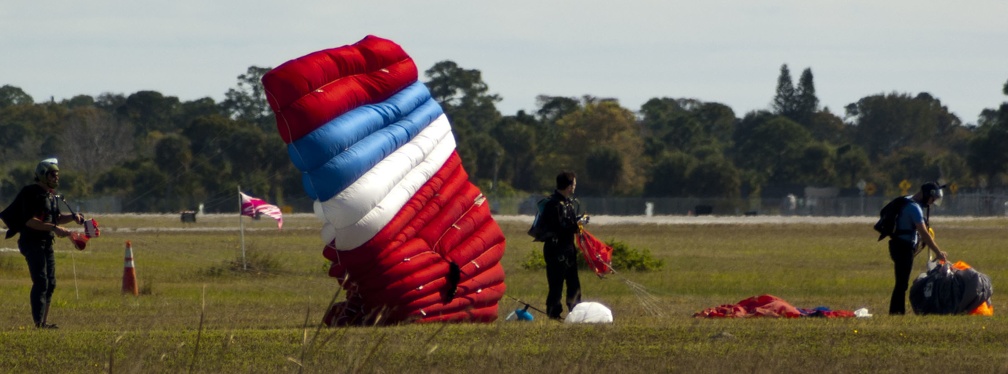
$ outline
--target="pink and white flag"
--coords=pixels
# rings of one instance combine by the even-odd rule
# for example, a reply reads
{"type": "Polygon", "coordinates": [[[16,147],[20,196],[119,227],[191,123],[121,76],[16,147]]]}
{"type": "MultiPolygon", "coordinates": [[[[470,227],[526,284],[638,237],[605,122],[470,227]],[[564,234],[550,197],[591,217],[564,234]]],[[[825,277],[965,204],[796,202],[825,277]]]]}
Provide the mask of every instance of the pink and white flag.
{"type": "Polygon", "coordinates": [[[274,218],[278,223],[278,229],[282,229],[283,220],[281,211],[276,205],[268,204],[264,200],[246,195],[246,194],[239,192],[241,199],[241,215],[255,218],[258,215],[262,214],[274,218]]]}

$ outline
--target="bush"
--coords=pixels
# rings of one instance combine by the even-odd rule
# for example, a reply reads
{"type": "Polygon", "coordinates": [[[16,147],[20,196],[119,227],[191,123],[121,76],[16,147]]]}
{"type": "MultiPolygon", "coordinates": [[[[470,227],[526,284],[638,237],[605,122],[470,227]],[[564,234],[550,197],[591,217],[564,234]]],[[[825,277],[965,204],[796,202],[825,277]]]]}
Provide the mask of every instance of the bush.
{"type": "Polygon", "coordinates": [[[653,258],[649,250],[645,248],[639,250],[631,248],[624,243],[612,240],[606,242],[606,244],[613,248],[612,267],[618,271],[655,271],[660,269],[664,264],[663,260],[653,258]]]}
{"type": "Polygon", "coordinates": [[[227,274],[252,274],[256,275],[267,274],[278,274],[283,270],[280,262],[275,256],[257,251],[248,251],[244,260],[239,256],[233,260],[225,261],[222,265],[209,267],[205,272],[206,275],[214,277],[223,276],[227,274]]]}
{"type": "Polygon", "coordinates": [[[540,270],[545,269],[546,265],[542,252],[541,248],[528,252],[525,261],[521,265],[522,268],[528,270],[540,270]]]}
{"type": "MultiPolygon", "coordinates": [[[[663,260],[653,258],[653,257],[648,249],[634,249],[622,242],[611,240],[604,243],[613,248],[612,261],[611,265],[617,271],[653,271],[661,269],[664,264],[663,260]]],[[[540,270],[545,269],[546,265],[541,250],[534,250],[529,252],[521,266],[524,270],[540,270]]],[[[590,270],[581,254],[577,259],[579,270],[590,270]]]]}

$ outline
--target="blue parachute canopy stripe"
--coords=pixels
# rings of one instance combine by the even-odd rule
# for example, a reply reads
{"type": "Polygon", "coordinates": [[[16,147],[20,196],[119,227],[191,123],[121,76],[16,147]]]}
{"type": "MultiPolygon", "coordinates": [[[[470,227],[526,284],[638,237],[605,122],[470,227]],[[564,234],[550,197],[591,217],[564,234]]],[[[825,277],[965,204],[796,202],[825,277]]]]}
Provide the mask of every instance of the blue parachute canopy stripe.
{"type": "Polygon", "coordinates": [[[416,82],[380,103],[367,105],[356,108],[341,115],[303,137],[288,144],[288,153],[293,164],[301,171],[310,171],[318,168],[349,147],[367,136],[403,118],[407,114],[431,100],[430,92],[422,82],[416,82]]]}
{"type": "Polygon", "coordinates": [[[383,159],[401,146],[407,143],[443,113],[439,104],[432,99],[429,100],[408,114],[402,119],[365,137],[334,157],[317,169],[302,172],[302,181],[306,192],[313,200],[326,201],[341,192],[383,159]]]}

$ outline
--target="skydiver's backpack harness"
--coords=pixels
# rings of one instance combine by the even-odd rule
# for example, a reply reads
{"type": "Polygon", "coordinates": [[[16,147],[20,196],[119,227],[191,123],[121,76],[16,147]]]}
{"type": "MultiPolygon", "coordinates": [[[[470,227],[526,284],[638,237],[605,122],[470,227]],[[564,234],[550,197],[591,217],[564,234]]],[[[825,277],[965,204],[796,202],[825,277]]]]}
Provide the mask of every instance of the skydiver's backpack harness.
{"type": "Polygon", "coordinates": [[[59,207],[54,196],[44,189],[35,185],[30,185],[25,187],[5,209],[0,214],[0,218],[8,228],[8,230],[5,235],[5,239],[9,239],[25,229],[25,224],[31,217],[26,215],[21,209],[26,199],[36,198],[46,200],[48,212],[54,212],[47,216],[47,223],[55,223],[56,218],[59,214],[59,207]]]}
{"type": "MultiPolygon", "coordinates": [[[[896,228],[899,217],[906,205],[913,202],[911,197],[903,196],[894,199],[884,206],[880,212],[880,218],[873,227],[879,234],[878,242],[887,237],[893,237],[914,232],[916,229],[911,229],[897,230],[896,228]]],[[[930,206],[925,208],[925,215],[924,220],[926,225],[929,227],[930,206]]]]}
{"type": "MultiPolygon", "coordinates": [[[[536,213],[532,224],[527,233],[532,237],[534,242],[543,242],[555,236],[555,232],[549,231],[545,224],[541,220],[544,209],[557,194],[553,194],[539,200],[536,204],[536,213]]],[[[583,219],[585,223],[588,221],[587,215],[580,214],[580,202],[575,198],[570,198],[566,200],[562,198],[560,202],[563,207],[565,214],[573,214],[576,222],[583,219]]]]}
{"type": "Polygon", "coordinates": [[[889,236],[894,238],[898,235],[907,234],[913,232],[913,230],[897,230],[896,228],[899,217],[906,205],[912,202],[910,197],[905,196],[901,196],[892,200],[881,209],[880,214],[880,218],[873,227],[879,233],[878,242],[889,236]]]}
{"type": "Polygon", "coordinates": [[[527,233],[533,238],[533,241],[540,242],[544,242],[552,234],[546,230],[544,226],[540,221],[543,212],[545,207],[552,197],[548,196],[539,200],[536,204],[536,212],[531,226],[527,233]]]}

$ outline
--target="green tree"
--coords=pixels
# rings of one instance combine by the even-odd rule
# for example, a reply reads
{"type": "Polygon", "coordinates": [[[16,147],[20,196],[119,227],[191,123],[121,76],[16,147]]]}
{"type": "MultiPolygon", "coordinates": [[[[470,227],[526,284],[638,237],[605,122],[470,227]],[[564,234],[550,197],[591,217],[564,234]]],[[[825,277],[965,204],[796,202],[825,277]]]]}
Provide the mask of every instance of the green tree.
{"type": "Polygon", "coordinates": [[[174,175],[187,173],[190,168],[193,157],[190,148],[189,139],[179,134],[170,134],[161,138],[155,146],[153,161],[160,169],[174,175]]]}
{"type": "Polygon", "coordinates": [[[741,185],[741,174],[731,162],[723,157],[711,157],[700,160],[696,165],[689,173],[686,179],[685,187],[688,196],[705,197],[719,197],[734,198],[739,196],[741,185]]]}
{"type": "Polygon", "coordinates": [[[479,70],[462,68],[452,61],[445,60],[437,63],[424,72],[429,81],[425,82],[431,92],[432,98],[442,106],[446,115],[451,122],[458,146],[458,151],[463,161],[463,165],[469,173],[471,181],[493,178],[493,168],[480,170],[479,165],[492,162],[494,157],[498,157],[496,151],[482,153],[475,143],[484,144],[488,141],[483,137],[497,125],[502,117],[494,105],[501,100],[498,95],[489,93],[489,88],[483,80],[479,70]]]}
{"type": "Polygon", "coordinates": [[[34,104],[33,98],[22,90],[21,88],[9,85],[0,86],[0,108],[16,105],[30,105],[34,104]]]}
{"type": "Polygon", "coordinates": [[[791,118],[797,122],[806,126],[809,126],[815,113],[819,110],[819,99],[817,98],[812,73],[810,68],[806,68],[801,74],[797,88],[794,95],[793,113],[791,118]]]}
{"type": "Polygon", "coordinates": [[[933,152],[948,149],[947,143],[949,136],[962,126],[959,119],[937,100],[928,94],[922,93],[914,97],[904,94],[891,93],[891,94],[869,96],[847,106],[847,115],[854,127],[854,143],[864,147],[873,161],[902,148],[912,148],[927,149],[933,152]]]}
{"type": "Polygon", "coordinates": [[[496,177],[501,163],[505,156],[504,148],[498,143],[496,138],[487,133],[479,132],[470,135],[462,148],[458,148],[461,155],[464,149],[466,154],[473,158],[472,162],[467,163],[466,171],[470,174],[470,179],[491,179],[496,177]]]}
{"type": "Polygon", "coordinates": [[[65,106],[69,109],[74,109],[84,107],[94,107],[96,103],[95,99],[88,95],[76,95],[70,99],[62,101],[60,104],[65,106]]]}
{"type": "Polygon", "coordinates": [[[615,149],[608,146],[600,146],[589,151],[585,160],[585,168],[587,179],[594,183],[593,190],[604,196],[613,194],[618,187],[621,176],[625,174],[624,166],[626,167],[621,153],[615,149]]]}
{"type": "MultiPolygon", "coordinates": [[[[24,123],[17,121],[10,122],[0,121],[0,157],[4,160],[3,165],[16,160],[23,159],[20,155],[22,151],[22,146],[25,144],[31,133],[30,129],[24,123]]],[[[0,113],[5,112],[1,108],[0,113]]]]}
{"type": "Polygon", "coordinates": [[[975,173],[996,185],[1000,185],[998,176],[1008,171],[1008,150],[1005,146],[1008,142],[1008,102],[1001,105],[997,113],[988,113],[989,119],[982,122],[976,131],[976,135],[970,143],[967,158],[968,164],[975,173]],[[995,118],[992,114],[997,114],[995,118]]]}
{"type": "Polygon", "coordinates": [[[974,184],[975,180],[968,162],[966,155],[953,152],[945,152],[934,157],[934,162],[938,167],[941,178],[948,182],[954,182],[960,185],[970,185],[974,184]]]}
{"type": "Polygon", "coordinates": [[[118,108],[126,104],[126,96],[120,94],[108,93],[104,93],[95,98],[95,106],[111,113],[116,113],[118,108]]]}
{"type": "Polygon", "coordinates": [[[794,161],[797,167],[797,175],[795,181],[806,185],[821,186],[831,186],[835,184],[836,175],[835,162],[836,157],[833,150],[828,144],[820,142],[813,141],[806,145],[801,152],[801,156],[794,161]]]}
{"type": "Polygon", "coordinates": [[[67,111],[65,107],[50,103],[37,104],[15,105],[0,108],[0,137],[4,147],[4,163],[10,163],[18,161],[37,163],[41,158],[59,156],[62,147],[59,139],[63,119],[67,111]]]}
{"type": "MultiPolygon", "coordinates": [[[[282,204],[284,200],[284,191],[302,191],[300,173],[293,166],[289,159],[285,144],[273,130],[268,134],[255,127],[218,115],[196,117],[182,132],[190,140],[190,150],[193,158],[192,171],[196,176],[195,188],[192,193],[196,199],[209,199],[218,194],[231,194],[237,184],[247,191],[255,191],[269,200],[282,204]]],[[[233,207],[228,205],[224,209],[229,210],[233,207]]]]}
{"type": "Polygon", "coordinates": [[[649,177],[644,189],[644,195],[651,197],[678,197],[687,196],[686,182],[688,177],[699,162],[696,158],[684,152],[674,150],[660,156],[655,162],[653,167],[649,170],[649,177]]]}
{"type": "Polygon", "coordinates": [[[172,212],[177,211],[176,204],[171,202],[174,197],[168,194],[168,182],[170,177],[149,159],[141,159],[137,158],[115,167],[102,175],[94,184],[94,190],[99,193],[119,196],[123,201],[123,210],[129,212],[172,212]]]}
{"type": "Polygon", "coordinates": [[[665,150],[677,150],[688,152],[694,147],[707,141],[701,123],[695,119],[685,106],[691,105],[691,101],[668,98],[655,98],[649,100],[642,105],[640,112],[642,116],[641,124],[650,136],[659,140],[665,150]]]}
{"type": "Polygon", "coordinates": [[[553,189],[556,174],[560,171],[557,167],[558,163],[564,162],[560,157],[563,140],[561,135],[562,131],[558,124],[559,119],[582,109],[582,104],[579,98],[542,95],[537,95],[536,100],[537,109],[535,112],[536,148],[540,150],[535,157],[535,172],[532,190],[538,190],[545,187],[548,191],[553,189]]]}
{"type": "Polygon", "coordinates": [[[174,120],[181,103],[177,97],[163,95],[155,91],[139,91],[128,96],[123,104],[115,109],[118,116],[135,126],[135,135],[141,139],[149,133],[154,132],[168,133],[176,130],[177,126],[174,120]]]}
{"type": "Polygon", "coordinates": [[[541,95],[536,98],[537,108],[536,115],[542,123],[553,124],[558,120],[563,117],[580,109],[581,103],[578,98],[541,95]]]}
{"type": "Polygon", "coordinates": [[[879,170],[885,170],[890,172],[883,175],[889,186],[895,187],[904,179],[912,181],[935,181],[942,178],[940,166],[934,153],[923,149],[906,147],[908,148],[902,148],[878,161],[879,166],[879,170]]]}
{"type": "Polygon", "coordinates": [[[61,141],[63,145],[60,162],[82,176],[83,180],[89,183],[114,166],[126,161],[132,157],[134,144],[132,136],[133,131],[131,125],[105,111],[93,106],[81,106],[73,109],[68,112],[64,121],[64,127],[60,134],[61,141]]]}
{"type": "Polygon", "coordinates": [[[692,111],[702,125],[707,136],[725,148],[732,146],[732,136],[736,125],[737,119],[733,110],[728,106],[720,103],[710,102],[703,102],[696,109],[692,111]]]}
{"type": "Polygon", "coordinates": [[[596,180],[586,173],[587,161],[590,154],[600,148],[607,147],[614,149],[622,156],[622,167],[617,184],[613,189],[614,193],[622,195],[638,194],[643,188],[645,176],[641,171],[642,151],[642,139],[634,114],[621,106],[615,100],[598,100],[591,98],[585,98],[586,103],[582,109],[567,115],[556,122],[562,136],[562,141],[558,148],[561,152],[558,157],[558,163],[553,166],[559,169],[570,168],[584,177],[579,179],[579,189],[588,194],[599,193],[598,188],[608,185],[608,181],[596,180]]]}
{"type": "MultiPolygon", "coordinates": [[[[189,126],[191,122],[201,117],[216,116],[227,116],[228,114],[224,108],[216,103],[212,98],[208,97],[182,103],[176,121],[179,131],[189,126]]],[[[274,125],[264,131],[270,133],[276,131],[274,125]]]]}
{"type": "Polygon", "coordinates": [[[809,129],[814,139],[836,145],[843,144],[851,143],[851,127],[844,123],[843,119],[834,114],[827,108],[813,113],[809,119],[804,125],[809,129]]]}
{"type": "Polygon", "coordinates": [[[276,125],[274,113],[271,109],[265,96],[265,90],[261,81],[263,76],[273,68],[266,67],[249,66],[246,73],[237,76],[237,86],[228,90],[225,94],[225,100],[220,104],[232,119],[256,125],[262,131],[274,131],[276,125]]]}
{"type": "Polygon", "coordinates": [[[800,179],[801,172],[799,166],[805,150],[812,141],[811,135],[804,127],[785,117],[777,116],[755,125],[750,132],[749,136],[741,140],[737,140],[735,164],[742,168],[752,170],[763,177],[768,183],[777,184],[791,183],[800,179]]]}
{"type": "Polygon", "coordinates": [[[855,145],[848,144],[838,148],[836,152],[836,159],[835,167],[837,175],[840,179],[841,187],[852,187],[857,185],[858,181],[863,180],[868,176],[871,166],[867,153],[861,148],[855,145]]]}
{"type": "Polygon", "coordinates": [[[492,134],[504,151],[497,163],[497,175],[500,181],[506,181],[515,188],[528,191],[535,191],[542,187],[535,176],[540,172],[536,157],[540,154],[538,129],[539,125],[534,118],[521,112],[516,116],[508,116],[503,119],[500,125],[495,128],[492,134]]]}
{"type": "Polygon", "coordinates": [[[773,99],[772,106],[773,112],[776,114],[793,118],[796,111],[796,92],[790,72],[786,64],[782,64],[778,78],[777,83],[776,93],[773,99]]]}
{"type": "Polygon", "coordinates": [[[177,204],[173,210],[186,210],[196,205],[192,200],[192,175],[188,172],[191,168],[192,155],[188,138],[176,133],[172,133],[161,138],[155,145],[153,163],[170,178],[165,179],[165,191],[166,197],[173,197],[177,204]]]}

